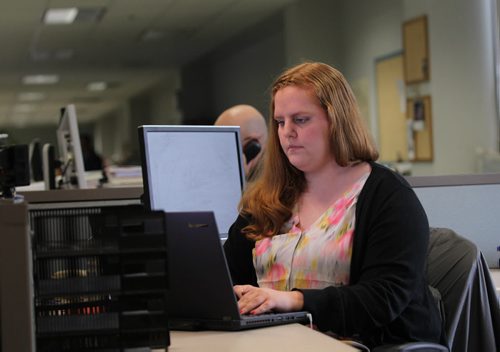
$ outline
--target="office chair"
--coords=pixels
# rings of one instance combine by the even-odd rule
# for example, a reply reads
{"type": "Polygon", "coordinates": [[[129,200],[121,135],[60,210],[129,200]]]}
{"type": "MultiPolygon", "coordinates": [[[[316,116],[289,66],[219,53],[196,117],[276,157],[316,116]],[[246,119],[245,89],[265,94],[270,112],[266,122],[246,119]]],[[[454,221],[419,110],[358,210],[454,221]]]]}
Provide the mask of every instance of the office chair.
{"type": "Polygon", "coordinates": [[[431,343],[417,342],[400,345],[383,346],[373,349],[373,352],[427,352],[444,351],[457,352],[500,351],[500,310],[496,293],[486,262],[482,254],[474,243],[460,236],[450,229],[442,228],[432,228],[430,234],[427,270],[429,285],[437,289],[441,297],[441,307],[444,318],[443,325],[446,336],[447,347],[431,343]]]}

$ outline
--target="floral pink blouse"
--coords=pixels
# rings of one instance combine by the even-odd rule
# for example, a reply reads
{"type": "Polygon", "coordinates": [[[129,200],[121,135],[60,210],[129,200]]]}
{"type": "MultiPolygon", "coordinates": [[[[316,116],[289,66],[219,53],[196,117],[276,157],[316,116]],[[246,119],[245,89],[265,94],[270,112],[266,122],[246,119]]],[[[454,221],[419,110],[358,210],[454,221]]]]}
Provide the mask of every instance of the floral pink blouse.
{"type": "Polygon", "coordinates": [[[303,231],[298,227],[298,216],[296,210],[289,221],[283,227],[284,233],[257,241],[253,253],[253,260],[259,286],[281,290],[290,290],[294,288],[315,288],[319,289],[329,286],[337,286],[346,285],[349,281],[352,244],[354,229],[356,204],[358,196],[370,173],[367,173],[356,182],[353,187],[326,210],[307,230],[303,231]]]}

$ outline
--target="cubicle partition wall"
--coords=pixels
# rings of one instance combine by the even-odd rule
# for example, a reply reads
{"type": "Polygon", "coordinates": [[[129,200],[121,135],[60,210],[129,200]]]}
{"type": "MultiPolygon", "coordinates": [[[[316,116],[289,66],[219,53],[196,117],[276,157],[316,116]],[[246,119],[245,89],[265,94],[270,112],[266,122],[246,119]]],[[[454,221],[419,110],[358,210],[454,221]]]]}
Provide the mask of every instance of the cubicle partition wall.
{"type": "Polygon", "coordinates": [[[431,227],[444,227],[452,229],[458,233],[474,242],[482,252],[490,268],[499,268],[500,252],[498,251],[500,244],[500,174],[480,174],[476,175],[463,175],[441,176],[407,177],[423,205],[428,217],[431,227]]]}
{"type": "MultiPolygon", "coordinates": [[[[500,174],[480,174],[476,175],[426,176],[407,178],[423,205],[428,216],[430,225],[434,227],[448,227],[477,244],[485,257],[490,268],[499,268],[500,253],[498,249],[500,242],[500,174]]],[[[143,193],[143,187],[129,187],[125,188],[114,188],[56,191],[37,191],[27,192],[23,194],[31,209],[81,207],[132,204],[138,204],[143,193]]]]}

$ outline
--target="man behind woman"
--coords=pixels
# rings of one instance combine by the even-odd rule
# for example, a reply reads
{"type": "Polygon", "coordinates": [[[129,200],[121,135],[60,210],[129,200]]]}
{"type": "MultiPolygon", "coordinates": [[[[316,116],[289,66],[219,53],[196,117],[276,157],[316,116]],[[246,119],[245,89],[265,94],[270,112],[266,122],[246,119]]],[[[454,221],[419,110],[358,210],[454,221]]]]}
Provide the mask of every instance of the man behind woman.
{"type": "Polygon", "coordinates": [[[239,104],[231,107],[222,112],[216,120],[214,125],[219,126],[239,126],[241,143],[243,151],[243,166],[247,181],[253,180],[258,173],[258,167],[263,154],[263,149],[266,143],[268,133],[265,119],[259,111],[251,105],[245,104],[239,104]]]}
{"type": "Polygon", "coordinates": [[[377,163],[378,153],[361,119],[354,95],[342,74],[330,66],[320,63],[305,63],[285,71],[272,85],[269,136],[260,177],[247,187],[240,204],[240,215],[231,228],[224,247],[242,314],[258,314],[272,310],[281,311],[308,310],[318,329],[343,337],[359,340],[368,346],[415,341],[439,342],[441,330],[438,312],[426,283],[425,270],[429,228],[426,215],[414,192],[403,178],[377,163]]]}

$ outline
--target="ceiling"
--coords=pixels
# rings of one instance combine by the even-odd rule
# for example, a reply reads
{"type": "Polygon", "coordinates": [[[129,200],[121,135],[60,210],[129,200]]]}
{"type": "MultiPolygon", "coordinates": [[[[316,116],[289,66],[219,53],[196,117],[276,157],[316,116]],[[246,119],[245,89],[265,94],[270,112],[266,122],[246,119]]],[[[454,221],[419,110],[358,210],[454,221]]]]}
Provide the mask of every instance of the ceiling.
{"type": "Polygon", "coordinates": [[[232,37],[276,12],[296,0],[2,0],[0,16],[0,128],[10,127],[21,128],[27,125],[57,124],[59,108],[69,103],[76,103],[79,121],[87,122],[104,116],[123,104],[126,100],[171,75],[176,68],[208,52],[232,37]],[[47,25],[41,22],[45,11],[48,7],[55,8],[77,7],[81,10],[75,22],[69,25],[47,25]],[[29,74],[56,74],[60,76],[58,84],[46,85],[23,85],[23,77],[29,74]],[[93,81],[106,81],[109,89],[102,91],[89,91],[86,86],[93,81]]]}

